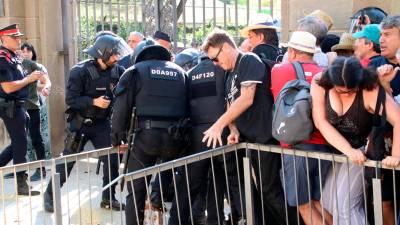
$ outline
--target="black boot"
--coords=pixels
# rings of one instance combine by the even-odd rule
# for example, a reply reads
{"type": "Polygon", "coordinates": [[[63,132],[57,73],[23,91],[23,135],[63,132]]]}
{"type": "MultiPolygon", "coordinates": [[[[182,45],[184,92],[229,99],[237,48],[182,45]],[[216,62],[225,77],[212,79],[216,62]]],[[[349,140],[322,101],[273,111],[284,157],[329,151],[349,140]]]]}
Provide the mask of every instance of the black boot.
{"type": "Polygon", "coordinates": [[[31,191],[29,186],[26,181],[27,179],[27,175],[24,173],[20,173],[18,174],[17,175],[17,191],[18,195],[29,195],[29,192],[31,196],[41,195],[39,191],[31,191]]]}
{"type": "Polygon", "coordinates": [[[9,173],[4,175],[4,179],[9,179],[14,178],[14,173],[9,173]]]}
{"type": "Polygon", "coordinates": [[[156,209],[161,211],[162,209],[162,203],[161,194],[157,191],[152,191],[150,197],[151,206],[156,209]]]}
{"type": "Polygon", "coordinates": [[[121,211],[125,210],[125,204],[123,203],[119,203],[118,200],[114,199],[111,200],[111,203],[109,199],[102,199],[101,204],[100,203],[101,208],[107,209],[111,209],[115,211],[121,211]]]}
{"type": "Polygon", "coordinates": [[[54,212],[53,201],[52,194],[47,191],[45,191],[44,194],[44,208],[46,212],[54,213],[52,212],[54,212]]]}
{"type": "MultiPolygon", "coordinates": [[[[38,169],[36,169],[35,173],[30,177],[30,181],[39,181],[41,178],[41,171],[39,167],[38,169]]],[[[44,179],[46,176],[46,171],[44,167],[42,167],[42,173],[44,179]]]]}

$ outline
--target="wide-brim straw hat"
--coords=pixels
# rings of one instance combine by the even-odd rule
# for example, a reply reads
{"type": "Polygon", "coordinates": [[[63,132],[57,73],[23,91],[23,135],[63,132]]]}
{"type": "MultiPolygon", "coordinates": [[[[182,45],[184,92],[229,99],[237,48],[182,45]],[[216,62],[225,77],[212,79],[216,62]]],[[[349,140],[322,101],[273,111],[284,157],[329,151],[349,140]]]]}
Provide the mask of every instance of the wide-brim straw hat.
{"type": "Polygon", "coordinates": [[[294,32],[293,32],[291,37],[287,45],[291,48],[304,52],[313,53],[315,53],[316,49],[316,41],[317,41],[316,37],[312,34],[308,32],[304,31],[296,31],[294,32]]]}
{"type": "Polygon", "coordinates": [[[343,33],[340,38],[340,39],[339,43],[333,46],[332,46],[331,50],[333,51],[342,50],[354,50],[354,44],[355,40],[350,33],[343,33]]]}
{"type": "Polygon", "coordinates": [[[314,10],[313,12],[309,13],[307,13],[303,11],[303,13],[305,16],[309,16],[316,17],[320,19],[325,22],[329,30],[332,28],[333,24],[333,20],[331,16],[329,14],[322,10],[314,10]]]}
{"type": "Polygon", "coordinates": [[[262,13],[257,13],[250,21],[248,26],[240,30],[240,35],[243,37],[247,38],[249,33],[249,31],[259,29],[272,29],[279,30],[279,29],[275,24],[273,19],[270,15],[262,13]]]}

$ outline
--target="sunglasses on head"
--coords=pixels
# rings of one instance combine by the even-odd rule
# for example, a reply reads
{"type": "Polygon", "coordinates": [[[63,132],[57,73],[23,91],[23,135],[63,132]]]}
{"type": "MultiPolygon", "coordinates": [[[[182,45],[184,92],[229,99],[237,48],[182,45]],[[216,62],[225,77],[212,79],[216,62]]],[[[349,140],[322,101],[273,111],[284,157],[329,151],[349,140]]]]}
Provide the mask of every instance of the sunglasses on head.
{"type": "Polygon", "coordinates": [[[218,52],[215,57],[209,59],[212,60],[214,62],[218,63],[219,62],[218,57],[222,50],[222,47],[224,46],[221,46],[218,52]]]}

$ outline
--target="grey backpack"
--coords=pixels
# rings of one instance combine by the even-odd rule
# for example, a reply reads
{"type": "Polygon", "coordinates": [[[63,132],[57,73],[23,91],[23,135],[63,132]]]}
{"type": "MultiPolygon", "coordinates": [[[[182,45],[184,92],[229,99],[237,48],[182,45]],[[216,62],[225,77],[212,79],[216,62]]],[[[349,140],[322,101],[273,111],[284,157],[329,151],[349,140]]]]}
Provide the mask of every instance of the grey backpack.
{"type": "Polygon", "coordinates": [[[287,82],[280,92],[274,106],[275,110],[273,115],[272,128],[272,134],[274,138],[287,144],[293,145],[302,141],[309,140],[314,129],[311,113],[311,105],[310,84],[306,81],[304,71],[301,64],[297,62],[292,63],[292,64],[296,72],[297,79],[293,80],[287,82]]]}

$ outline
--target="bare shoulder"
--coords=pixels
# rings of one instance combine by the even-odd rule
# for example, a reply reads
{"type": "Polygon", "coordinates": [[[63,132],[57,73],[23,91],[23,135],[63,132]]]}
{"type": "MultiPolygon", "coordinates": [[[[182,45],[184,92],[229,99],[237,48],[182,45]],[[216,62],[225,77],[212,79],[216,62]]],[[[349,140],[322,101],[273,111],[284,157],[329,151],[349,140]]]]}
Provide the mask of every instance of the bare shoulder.
{"type": "Polygon", "coordinates": [[[368,90],[364,89],[363,91],[363,95],[364,105],[367,110],[372,113],[375,111],[375,108],[378,95],[379,88],[378,84],[376,87],[371,90],[368,90]]]}

